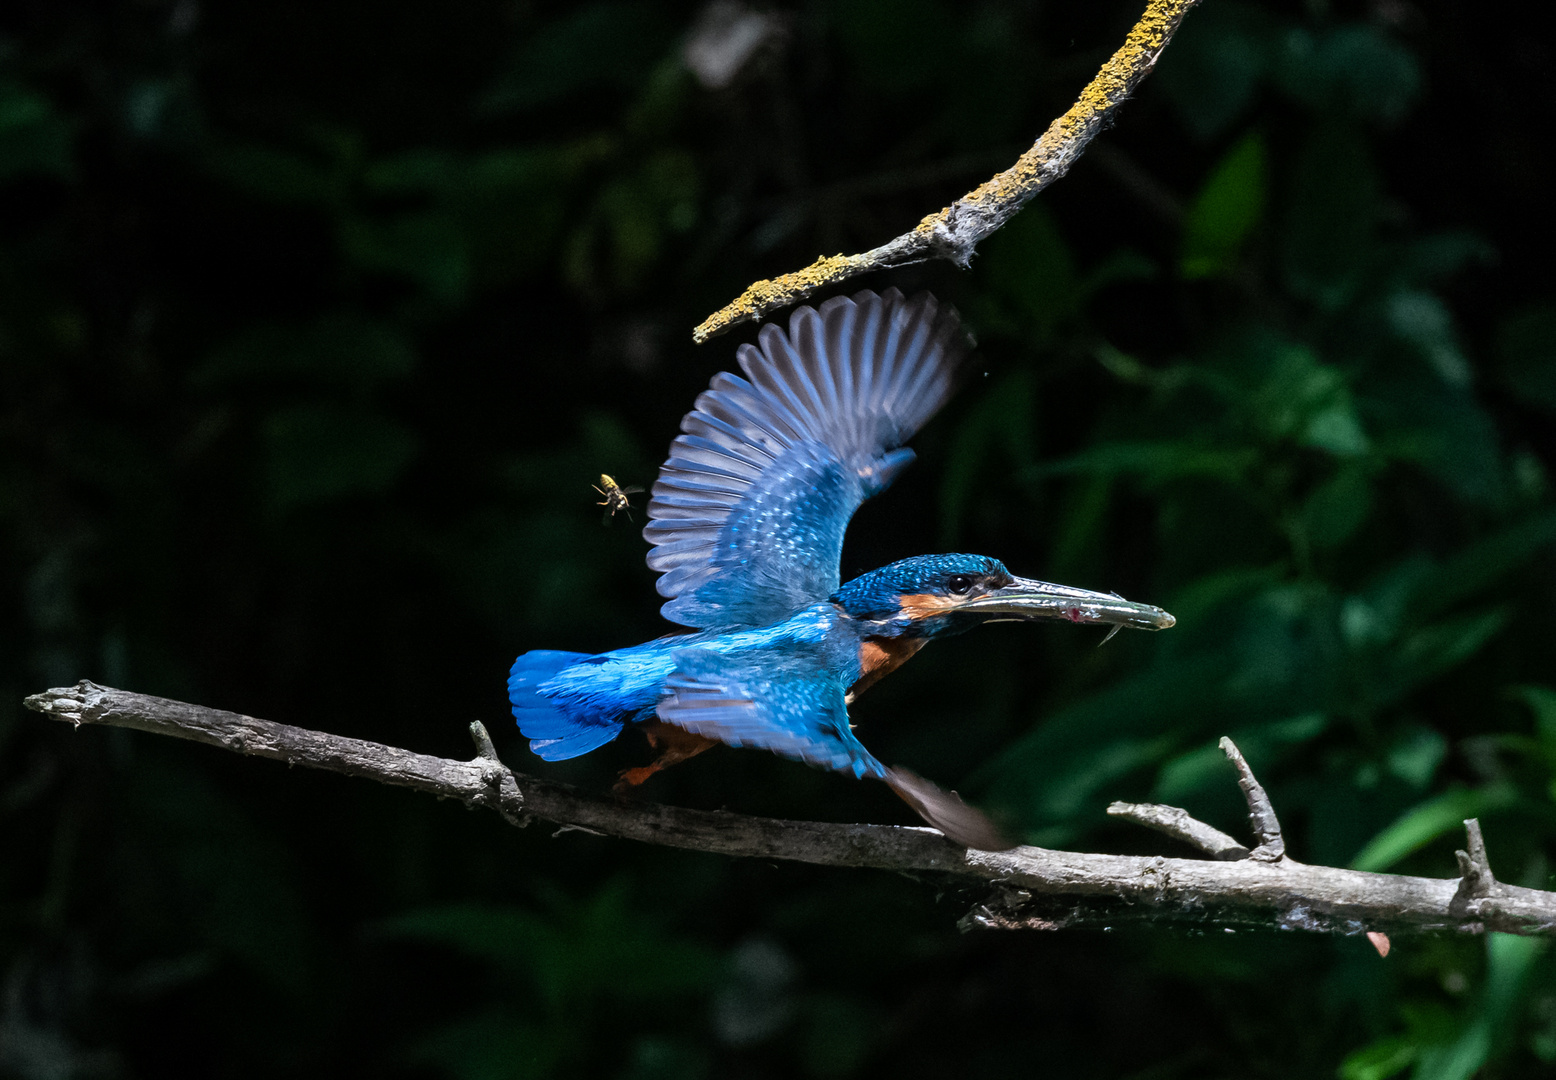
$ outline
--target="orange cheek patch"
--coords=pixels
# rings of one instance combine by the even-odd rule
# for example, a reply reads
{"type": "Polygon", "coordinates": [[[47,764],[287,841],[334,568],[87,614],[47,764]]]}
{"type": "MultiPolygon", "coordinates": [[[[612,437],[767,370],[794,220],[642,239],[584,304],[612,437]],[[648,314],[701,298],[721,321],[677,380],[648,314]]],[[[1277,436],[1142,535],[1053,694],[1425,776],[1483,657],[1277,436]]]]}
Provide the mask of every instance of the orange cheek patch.
{"type": "Polygon", "coordinates": [[[911,619],[918,620],[942,614],[957,606],[957,602],[945,597],[932,594],[910,594],[901,596],[899,602],[901,611],[911,619]]]}

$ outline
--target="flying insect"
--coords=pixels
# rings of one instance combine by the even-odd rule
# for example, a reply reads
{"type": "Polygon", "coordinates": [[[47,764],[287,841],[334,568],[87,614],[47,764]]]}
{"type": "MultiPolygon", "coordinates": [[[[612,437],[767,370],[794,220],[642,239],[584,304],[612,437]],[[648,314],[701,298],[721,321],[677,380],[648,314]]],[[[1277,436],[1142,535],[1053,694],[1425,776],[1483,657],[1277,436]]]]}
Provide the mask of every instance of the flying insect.
{"type": "Polygon", "coordinates": [[[628,520],[631,520],[629,495],[642,493],[644,489],[639,486],[620,486],[610,475],[601,473],[598,485],[592,485],[595,491],[603,496],[603,501],[595,504],[606,508],[602,521],[603,525],[608,525],[618,511],[626,513],[628,520]]]}

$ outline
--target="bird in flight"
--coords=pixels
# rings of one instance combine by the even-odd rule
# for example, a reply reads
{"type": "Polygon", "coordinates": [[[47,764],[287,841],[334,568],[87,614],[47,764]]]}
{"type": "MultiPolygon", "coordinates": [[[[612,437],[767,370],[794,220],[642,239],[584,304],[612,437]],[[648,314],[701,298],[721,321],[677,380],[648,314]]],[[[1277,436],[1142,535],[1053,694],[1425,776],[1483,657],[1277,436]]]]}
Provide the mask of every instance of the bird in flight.
{"type": "Polygon", "coordinates": [[[909,557],[841,584],[840,559],[845,527],[863,501],[884,490],[916,456],[902,445],[949,399],[970,346],[956,313],[925,292],[909,300],[891,289],[838,298],[793,312],[787,331],[768,323],[737,355],[744,376],[718,373],[687,416],[652,489],[644,532],[666,619],[692,629],[635,646],[596,654],[540,650],[521,654],[512,666],[507,689],[518,726],[540,758],[559,761],[594,751],[632,725],[642,729],[659,754],[651,764],[622,773],[622,785],[631,786],[718,743],[763,749],[812,766],[884,781],[930,824],[965,847],[996,851],[1012,847],[981,812],[905,768],[885,766],[859,742],[848,721],[848,704],[933,639],[993,621],[1050,619],[1157,630],[1172,627],[1175,618],[1162,609],[1103,593],[1016,577],[997,559],[965,553],[909,557]]]}

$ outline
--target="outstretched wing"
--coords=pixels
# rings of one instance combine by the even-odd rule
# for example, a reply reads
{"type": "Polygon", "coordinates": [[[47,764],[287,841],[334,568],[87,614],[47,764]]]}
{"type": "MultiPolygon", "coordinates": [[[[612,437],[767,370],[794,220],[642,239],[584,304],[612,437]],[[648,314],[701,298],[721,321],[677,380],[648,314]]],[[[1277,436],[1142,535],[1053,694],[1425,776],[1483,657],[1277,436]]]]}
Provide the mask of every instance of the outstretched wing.
{"type": "Polygon", "coordinates": [[[787,333],[772,323],[761,328],[756,346],[742,345],[737,358],[746,378],[720,372],[685,418],[652,490],[644,536],[653,546],[646,562],[657,571],[665,618],[696,628],[759,626],[778,621],[837,590],[842,542],[848,521],[862,501],[884,489],[915,456],[901,446],[948,400],[968,344],[954,309],[944,308],[927,292],[908,300],[893,288],[880,294],[867,291],[794,311],[787,333]]]}
{"type": "Polygon", "coordinates": [[[694,733],[737,747],[761,748],[816,767],[886,780],[888,770],[854,737],[848,719],[843,687],[812,658],[788,655],[777,649],[731,656],[706,649],[688,648],[672,653],[676,669],[667,679],[657,710],[660,719],[694,733]]]}
{"type": "Polygon", "coordinates": [[[773,649],[729,655],[702,648],[686,648],[672,653],[676,668],[666,681],[657,712],[662,721],[731,746],[761,748],[820,768],[883,780],[919,814],[952,840],[972,848],[994,852],[1014,847],[981,812],[907,769],[885,767],[855,737],[849,725],[843,687],[813,658],[773,649]]]}

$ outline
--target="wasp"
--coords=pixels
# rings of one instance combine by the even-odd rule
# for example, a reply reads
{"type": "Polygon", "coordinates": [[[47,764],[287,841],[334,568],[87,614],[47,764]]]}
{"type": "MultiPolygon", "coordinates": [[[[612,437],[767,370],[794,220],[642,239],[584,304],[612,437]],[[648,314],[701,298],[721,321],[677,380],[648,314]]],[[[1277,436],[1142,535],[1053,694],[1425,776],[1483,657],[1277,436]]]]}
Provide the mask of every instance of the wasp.
{"type": "Polygon", "coordinates": [[[617,511],[626,512],[629,522],[631,519],[629,495],[644,492],[641,486],[620,486],[610,475],[601,473],[599,483],[593,486],[595,491],[603,496],[603,500],[597,504],[606,508],[602,521],[603,525],[608,525],[617,511]]]}

